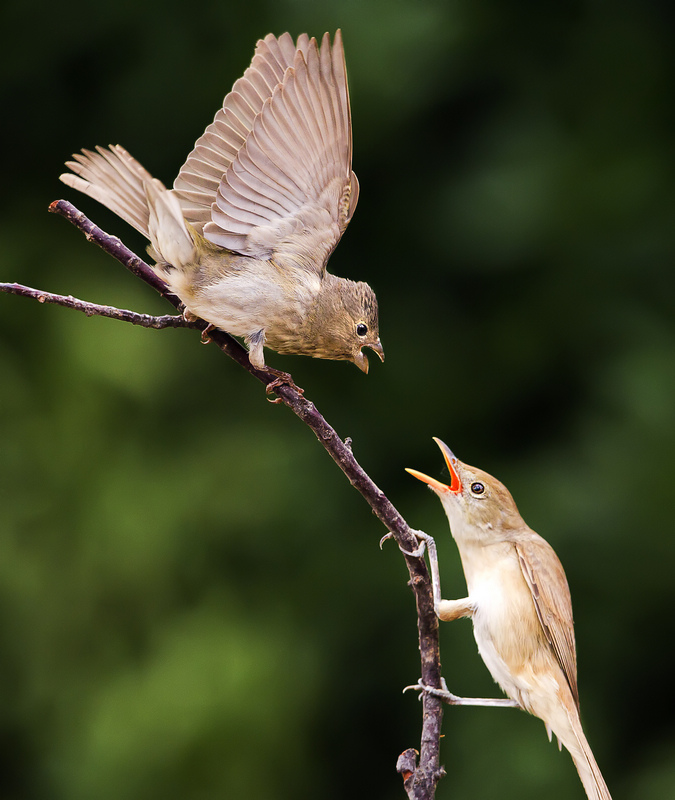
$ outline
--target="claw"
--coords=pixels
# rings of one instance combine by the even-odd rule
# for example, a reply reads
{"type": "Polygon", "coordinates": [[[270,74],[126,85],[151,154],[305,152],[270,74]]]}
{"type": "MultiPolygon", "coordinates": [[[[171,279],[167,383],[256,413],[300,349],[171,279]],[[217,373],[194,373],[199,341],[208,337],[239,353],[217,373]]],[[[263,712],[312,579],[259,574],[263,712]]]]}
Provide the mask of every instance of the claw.
{"type": "Polygon", "coordinates": [[[389,539],[393,538],[393,534],[389,531],[387,534],[382,537],[379,543],[379,546],[381,550],[382,550],[384,542],[388,540],[389,539]]]}
{"type": "Polygon", "coordinates": [[[418,700],[422,699],[424,692],[424,685],[420,679],[417,684],[409,685],[403,688],[402,693],[404,694],[411,690],[415,691],[419,691],[418,700]]]}

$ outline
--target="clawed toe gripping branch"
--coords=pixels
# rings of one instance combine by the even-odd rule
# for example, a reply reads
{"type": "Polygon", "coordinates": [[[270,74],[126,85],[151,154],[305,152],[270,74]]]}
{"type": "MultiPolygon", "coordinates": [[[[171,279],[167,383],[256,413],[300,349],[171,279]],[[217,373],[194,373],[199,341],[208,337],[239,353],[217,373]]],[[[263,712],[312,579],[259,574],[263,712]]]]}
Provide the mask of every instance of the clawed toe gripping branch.
{"type": "MultiPolygon", "coordinates": [[[[343,441],[292,380],[282,380],[278,371],[270,369],[258,369],[249,362],[247,351],[238,341],[220,330],[209,328],[206,322],[180,313],[176,315],[153,316],[86,302],[70,296],[58,295],[13,283],[0,283],[0,291],[26,296],[42,302],[54,303],[81,311],[88,315],[100,315],[150,328],[185,327],[202,331],[224,352],[277,395],[277,400],[290,408],[314,433],[318,440],[355,488],[359,491],[388,531],[387,538],[393,538],[403,553],[410,576],[410,583],[416,599],[421,667],[420,688],[442,689],[437,618],[435,612],[431,578],[424,558],[424,537],[411,529],[393,505],[357,462],[352,452],[350,438],[343,441]]],[[[438,781],[443,774],[439,758],[443,700],[430,691],[423,691],[421,698],[423,706],[422,733],[419,754],[413,749],[405,750],[398,759],[397,770],[402,774],[405,791],[411,800],[433,800],[438,781]]],[[[50,204],[50,211],[66,218],[96,244],[157,291],[181,313],[182,308],[179,300],[168,292],[166,285],[156,276],[151,267],[122,244],[118,238],[106,234],[70,203],[61,199],[50,204]]]]}

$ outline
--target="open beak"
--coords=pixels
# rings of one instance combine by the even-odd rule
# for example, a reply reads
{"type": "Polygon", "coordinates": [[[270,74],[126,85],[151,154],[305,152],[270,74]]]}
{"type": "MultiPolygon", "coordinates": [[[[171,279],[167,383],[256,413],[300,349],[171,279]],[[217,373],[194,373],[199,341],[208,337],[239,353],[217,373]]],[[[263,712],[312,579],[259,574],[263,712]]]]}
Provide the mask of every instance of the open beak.
{"type": "Polygon", "coordinates": [[[354,356],[353,360],[357,367],[361,370],[366,374],[368,373],[369,367],[368,359],[361,349],[354,356]]]}
{"type": "Polygon", "coordinates": [[[373,344],[363,345],[363,346],[354,357],[354,362],[358,368],[367,374],[369,369],[369,365],[367,357],[363,351],[363,347],[367,347],[374,351],[379,357],[382,362],[384,362],[384,353],[382,345],[379,339],[373,344]]]}
{"type": "Polygon", "coordinates": [[[426,483],[438,494],[444,494],[450,492],[454,494],[459,494],[462,490],[462,486],[458,471],[458,460],[454,455],[448,446],[439,439],[434,436],[434,440],[442,451],[447,466],[451,476],[451,481],[450,485],[445,484],[433,478],[415,470],[406,468],[406,471],[418,479],[426,483]]]}
{"type": "Polygon", "coordinates": [[[366,345],[377,354],[382,362],[384,362],[385,358],[383,347],[381,343],[379,337],[376,342],[372,344],[366,345]]]}

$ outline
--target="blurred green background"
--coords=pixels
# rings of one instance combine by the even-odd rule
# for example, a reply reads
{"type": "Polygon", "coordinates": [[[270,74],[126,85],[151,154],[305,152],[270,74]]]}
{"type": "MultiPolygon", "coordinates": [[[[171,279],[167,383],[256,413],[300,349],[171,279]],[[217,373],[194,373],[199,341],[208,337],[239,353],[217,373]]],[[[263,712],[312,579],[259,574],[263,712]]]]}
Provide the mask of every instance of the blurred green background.
{"type": "MultiPolygon", "coordinates": [[[[63,195],[140,253],[142,238],[99,205],[58,183],[63,161],[81,147],[120,142],[168,184],[265,33],[343,31],[352,93],[355,169],[362,185],[358,212],[330,264],[334,273],[369,281],[379,295],[386,365],[375,361],[367,378],[350,364],[269,355],[271,365],[290,371],[410,523],[439,537],[445,597],[463,596],[464,581],[441,506],[403,467],[442,476],[442,459],[430,437],[441,436],[461,458],[500,477],[512,491],[526,520],[552,543],[565,565],[574,600],[584,725],[615,800],[658,800],[675,796],[675,724],[672,712],[675,494],[674,35],[666,3],[380,0],[375,2],[296,0],[55,4],[40,1],[4,6],[1,55],[5,150],[0,228],[0,279],[156,314],[169,308],[46,206],[63,195]]],[[[259,384],[190,331],[150,331],[11,296],[0,295],[0,772],[5,800],[403,798],[394,760],[404,748],[419,745],[421,706],[400,688],[419,677],[414,605],[403,560],[392,543],[378,550],[382,527],[304,426],[285,407],[269,405],[259,384]]],[[[547,742],[542,723],[520,712],[457,708],[446,712],[442,758],[448,772],[437,798],[580,798],[584,795],[569,756],[547,742]]],[[[457,693],[496,695],[466,621],[441,627],[444,674],[457,693]]]]}

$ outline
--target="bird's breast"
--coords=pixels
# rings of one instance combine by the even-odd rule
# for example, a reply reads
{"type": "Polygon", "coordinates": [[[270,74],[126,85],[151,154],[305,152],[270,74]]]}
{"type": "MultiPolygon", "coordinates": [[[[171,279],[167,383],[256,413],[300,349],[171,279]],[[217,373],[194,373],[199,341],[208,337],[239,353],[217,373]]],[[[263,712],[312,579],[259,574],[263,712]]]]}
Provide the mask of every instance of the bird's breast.
{"type": "Polygon", "coordinates": [[[514,546],[509,543],[497,543],[493,545],[479,547],[479,551],[462,554],[470,597],[474,610],[473,617],[474,633],[480,654],[493,677],[510,697],[520,700],[531,688],[531,669],[533,657],[547,645],[535,608],[530,589],[523,576],[514,546]]]}
{"type": "Polygon", "coordinates": [[[191,312],[235,336],[249,336],[264,330],[268,339],[275,340],[281,331],[299,329],[308,305],[321,287],[319,279],[305,280],[269,261],[226,255],[210,254],[191,269],[175,270],[168,274],[169,286],[191,312]]]}

